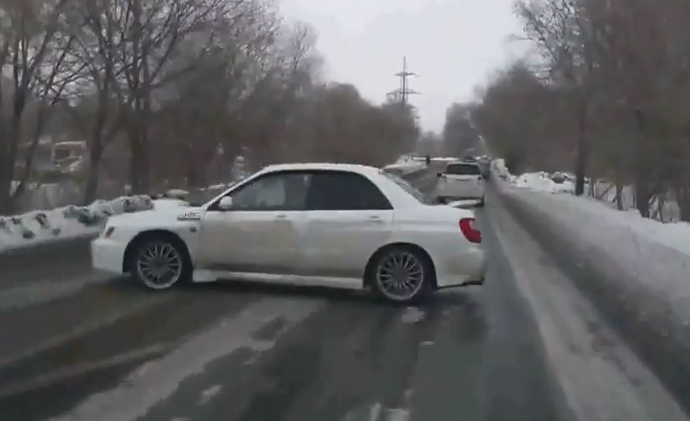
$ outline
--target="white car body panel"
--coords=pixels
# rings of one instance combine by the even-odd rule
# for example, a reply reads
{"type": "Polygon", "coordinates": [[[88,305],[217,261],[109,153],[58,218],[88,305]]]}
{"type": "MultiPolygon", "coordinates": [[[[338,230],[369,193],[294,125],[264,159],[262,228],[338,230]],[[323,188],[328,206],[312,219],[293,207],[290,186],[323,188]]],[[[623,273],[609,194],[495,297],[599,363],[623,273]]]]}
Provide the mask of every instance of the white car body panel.
{"type": "Polygon", "coordinates": [[[306,215],[304,211],[291,211],[271,212],[256,211],[252,212],[206,212],[200,232],[202,240],[199,253],[195,255],[198,266],[213,270],[232,272],[257,272],[259,268],[268,273],[294,273],[298,266],[300,241],[304,231],[306,215]]]}
{"type": "Polygon", "coordinates": [[[307,211],[307,225],[302,242],[302,266],[300,275],[313,276],[322,276],[346,279],[356,287],[361,285],[361,280],[364,274],[364,270],[369,259],[378,249],[390,242],[394,214],[394,210],[373,210],[369,211],[307,211]]]}
{"type": "Polygon", "coordinates": [[[477,163],[452,162],[448,164],[447,168],[456,165],[463,165],[476,167],[477,171],[477,175],[453,174],[447,171],[439,178],[436,190],[436,196],[448,199],[483,199],[485,192],[485,181],[481,173],[481,167],[477,163]]]}
{"type": "Polygon", "coordinates": [[[92,264],[94,268],[116,274],[125,274],[124,263],[127,246],[138,234],[158,230],[174,233],[185,243],[194,266],[193,282],[209,282],[224,279],[325,286],[360,289],[365,267],[371,256],[380,248],[393,243],[416,244],[428,253],[435,267],[438,287],[456,286],[483,280],[486,267],[485,258],[480,244],[469,243],[460,230],[459,219],[475,217],[472,210],[422,204],[376,168],[356,165],[336,164],[286,164],[270,166],[237,184],[201,207],[166,208],[111,217],[100,236],[92,242],[92,264]],[[371,180],[390,201],[394,210],[352,211],[277,211],[227,212],[206,210],[212,203],[264,174],[287,170],[332,170],[356,172],[371,180]]]}

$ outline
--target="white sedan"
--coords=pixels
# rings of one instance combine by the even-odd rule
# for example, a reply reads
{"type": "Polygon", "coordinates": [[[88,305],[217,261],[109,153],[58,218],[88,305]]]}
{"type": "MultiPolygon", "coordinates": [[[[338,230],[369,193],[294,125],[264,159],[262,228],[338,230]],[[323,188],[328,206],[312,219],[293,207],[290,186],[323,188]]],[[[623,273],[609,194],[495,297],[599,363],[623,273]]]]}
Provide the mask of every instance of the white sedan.
{"type": "Polygon", "coordinates": [[[274,164],[250,176],[200,207],[162,207],[154,210],[111,217],[100,235],[91,245],[93,268],[119,274],[128,274],[151,290],[166,290],[181,282],[212,282],[222,279],[323,286],[370,290],[392,302],[409,302],[439,288],[483,283],[486,265],[481,243],[481,232],[477,229],[473,210],[427,204],[424,195],[401,178],[374,167],[342,164],[274,164]]]}

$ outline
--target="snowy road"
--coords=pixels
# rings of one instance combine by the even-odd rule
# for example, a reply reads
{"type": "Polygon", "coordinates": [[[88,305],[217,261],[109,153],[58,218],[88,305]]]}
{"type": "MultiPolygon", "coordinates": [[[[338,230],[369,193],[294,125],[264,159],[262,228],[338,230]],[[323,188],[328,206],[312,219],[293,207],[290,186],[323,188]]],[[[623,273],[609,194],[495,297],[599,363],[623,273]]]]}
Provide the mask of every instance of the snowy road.
{"type": "MultiPolygon", "coordinates": [[[[246,285],[204,285],[151,295],[123,280],[113,280],[91,273],[78,240],[61,251],[62,262],[51,265],[35,263],[51,260],[51,249],[37,250],[34,256],[19,253],[16,259],[0,261],[0,420],[149,421],[334,421],[435,420],[538,421],[570,420],[573,414],[589,421],[623,419],[630,421],[652,419],[671,421],[683,418],[672,401],[578,295],[568,289],[569,279],[516,224],[493,194],[478,214],[491,264],[485,286],[444,291],[418,308],[396,308],[380,305],[359,294],[328,290],[246,285]]],[[[434,186],[436,167],[412,179],[423,190],[434,186]]]]}

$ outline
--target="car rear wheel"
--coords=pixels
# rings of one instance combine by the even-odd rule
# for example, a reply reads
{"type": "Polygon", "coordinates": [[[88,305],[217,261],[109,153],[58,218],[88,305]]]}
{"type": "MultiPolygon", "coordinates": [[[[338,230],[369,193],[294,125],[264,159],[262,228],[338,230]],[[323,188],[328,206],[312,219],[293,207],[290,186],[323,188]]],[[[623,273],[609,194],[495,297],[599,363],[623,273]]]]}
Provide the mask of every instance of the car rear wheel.
{"type": "Polygon", "coordinates": [[[403,247],[395,247],[383,252],[376,260],[370,273],[369,282],[376,294],[389,302],[400,303],[408,303],[419,299],[428,291],[433,271],[427,258],[420,252],[411,248],[403,247]]]}
{"type": "Polygon", "coordinates": [[[142,240],[136,249],[130,262],[129,271],[133,278],[147,288],[153,290],[166,290],[171,288],[176,284],[187,277],[190,270],[187,257],[182,248],[179,244],[166,238],[154,238],[142,240]]]}

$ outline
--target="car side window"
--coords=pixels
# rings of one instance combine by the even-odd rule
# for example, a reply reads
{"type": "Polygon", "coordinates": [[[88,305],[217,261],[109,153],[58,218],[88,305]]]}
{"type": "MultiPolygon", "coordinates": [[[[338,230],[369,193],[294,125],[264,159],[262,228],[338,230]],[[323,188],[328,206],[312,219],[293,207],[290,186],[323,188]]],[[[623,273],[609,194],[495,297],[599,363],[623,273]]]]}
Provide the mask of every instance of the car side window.
{"type": "Polygon", "coordinates": [[[322,171],[324,172],[313,173],[307,197],[307,210],[387,210],[392,209],[392,205],[378,187],[366,177],[356,173],[340,171],[322,171]]]}
{"type": "Polygon", "coordinates": [[[232,199],[232,210],[243,211],[299,210],[304,210],[307,192],[310,180],[310,175],[303,172],[283,172],[268,174],[253,181],[237,190],[229,194],[232,199]]]}

